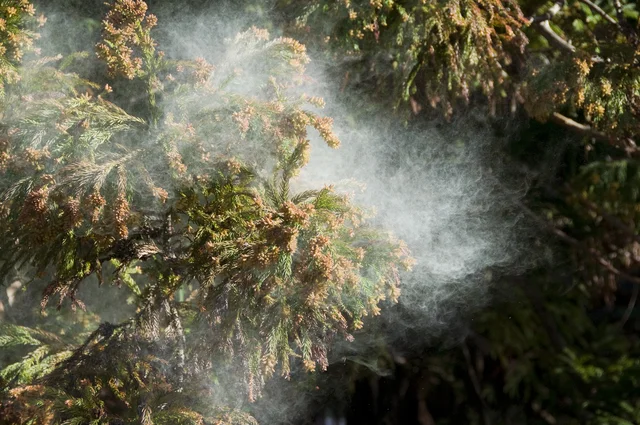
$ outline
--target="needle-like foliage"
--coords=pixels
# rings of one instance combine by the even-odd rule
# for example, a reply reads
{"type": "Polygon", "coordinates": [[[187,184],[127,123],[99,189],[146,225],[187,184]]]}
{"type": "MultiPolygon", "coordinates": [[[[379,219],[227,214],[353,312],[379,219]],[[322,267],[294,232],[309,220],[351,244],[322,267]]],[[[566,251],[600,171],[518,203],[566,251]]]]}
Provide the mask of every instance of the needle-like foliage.
{"type": "Polygon", "coordinates": [[[298,94],[307,58],[304,46],[290,38],[271,39],[266,31],[252,29],[228,41],[228,49],[242,53],[217,68],[202,60],[178,63],[162,55],[150,35],[156,21],[141,0],[115,0],[103,23],[103,41],[98,44],[98,55],[113,76],[138,81],[139,93],[121,93],[92,83],[67,70],[68,61],[60,57],[31,59],[16,69],[21,79],[7,86],[0,123],[0,212],[4,224],[0,232],[0,275],[4,280],[17,269],[44,286],[42,311],[54,300],[59,308],[86,308],[77,293],[89,280],[124,285],[132,292],[138,313],[118,325],[103,323],[79,344],[43,343],[36,331],[12,326],[0,339],[2,345],[36,346],[23,359],[3,370],[4,399],[0,412],[14,423],[47,424],[120,423],[254,423],[252,418],[232,404],[237,396],[253,401],[274,371],[288,377],[295,362],[305,370],[326,369],[331,340],[351,337],[366,315],[378,313],[381,300],[396,301],[399,294],[399,269],[411,263],[403,243],[366,224],[364,213],[330,186],[295,194],[295,178],[310,154],[309,129],[314,127],[331,148],[340,144],[331,129],[331,120],[311,111],[321,101],[298,94]],[[145,107],[131,107],[128,98],[146,98],[145,107]]]}

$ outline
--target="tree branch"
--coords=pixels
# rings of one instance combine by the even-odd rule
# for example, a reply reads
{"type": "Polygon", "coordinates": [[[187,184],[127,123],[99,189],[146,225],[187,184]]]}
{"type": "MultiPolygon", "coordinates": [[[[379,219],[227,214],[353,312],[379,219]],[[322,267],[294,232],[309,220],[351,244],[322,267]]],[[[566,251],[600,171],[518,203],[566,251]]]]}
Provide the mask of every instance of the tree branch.
{"type": "MultiPolygon", "coordinates": [[[[613,227],[622,232],[628,237],[635,241],[640,243],[640,236],[636,233],[635,229],[625,223],[618,217],[609,213],[594,203],[588,200],[578,196],[577,199],[581,203],[589,210],[595,213],[599,216],[613,227]]],[[[558,198],[562,200],[562,196],[552,188],[548,187],[545,187],[545,191],[558,198]]],[[[562,190],[569,195],[574,193],[568,184],[566,184],[562,190]]]]}
{"type": "Polygon", "coordinates": [[[591,137],[598,140],[605,141],[610,141],[610,137],[603,133],[593,129],[592,127],[577,122],[557,112],[554,112],[551,117],[551,120],[556,123],[568,128],[582,135],[587,137],[591,137]]]}
{"type": "Polygon", "coordinates": [[[632,42],[637,45],[638,41],[638,35],[635,29],[629,24],[624,16],[623,6],[619,0],[614,0],[614,7],[616,11],[616,15],[618,20],[618,23],[623,32],[628,38],[632,42]]]}
{"type": "Polygon", "coordinates": [[[634,285],[632,295],[624,314],[619,324],[621,328],[626,324],[634,310],[640,291],[640,285],[634,285]]]}
{"type": "Polygon", "coordinates": [[[608,271],[613,274],[628,280],[636,285],[640,285],[640,278],[631,275],[615,267],[610,261],[605,258],[603,254],[594,248],[585,248],[583,243],[557,228],[546,220],[540,217],[526,206],[520,202],[518,204],[524,213],[536,221],[541,227],[554,235],[564,242],[586,253],[595,261],[608,271]]]}
{"type": "Polygon", "coordinates": [[[491,422],[488,413],[488,407],[486,403],[482,394],[482,388],[481,383],[479,377],[476,372],[471,360],[471,356],[470,351],[467,344],[465,342],[462,346],[462,350],[465,360],[467,366],[468,374],[471,383],[474,390],[479,401],[482,413],[483,425],[490,425],[491,422]]]}
{"type": "Polygon", "coordinates": [[[578,0],[581,2],[585,4],[594,11],[603,17],[605,20],[619,28],[621,27],[618,21],[617,21],[612,17],[609,15],[601,8],[590,0],[578,0]]]}
{"type": "Polygon", "coordinates": [[[565,6],[565,0],[558,0],[551,6],[547,12],[542,15],[536,16],[529,18],[530,25],[535,28],[555,47],[568,52],[573,53],[575,52],[575,47],[573,46],[557,34],[550,26],[548,22],[551,19],[565,6]]]}
{"type": "Polygon", "coordinates": [[[567,41],[560,36],[550,27],[548,20],[543,21],[535,22],[531,25],[535,28],[548,40],[550,44],[559,49],[572,54],[575,53],[576,48],[567,41]]]}
{"type": "MultiPolygon", "coordinates": [[[[529,24],[533,27],[544,37],[548,40],[550,44],[556,48],[571,54],[575,53],[576,49],[572,44],[563,38],[552,29],[548,21],[560,11],[565,4],[565,0],[558,0],[549,10],[549,11],[542,15],[529,18],[529,24]]],[[[603,10],[589,0],[585,0],[586,4],[591,5],[596,8],[605,15],[608,16],[603,10]]],[[[605,60],[597,56],[594,56],[590,59],[594,62],[604,62],[605,60]]],[[[613,22],[616,26],[617,24],[613,18],[609,17],[613,22]]]]}
{"type": "Polygon", "coordinates": [[[579,123],[555,111],[551,116],[552,121],[573,131],[586,137],[590,137],[594,139],[607,142],[618,148],[623,150],[630,155],[638,152],[637,145],[633,139],[627,138],[626,139],[613,137],[597,130],[587,125],[579,123]]]}
{"type": "Polygon", "coordinates": [[[565,0],[557,0],[554,4],[547,12],[541,15],[529,18],[530,24],[533,24],[550,20],[563,8],[566,2],[565,0]]]}
{"type": "Polygon", "coordinates": [[[620,0],[614,0],[614,7],[616,11],[617,17],[619,21],[620,24],[623,24],[624,20],[625,21],[623,12],[623,8],[621,3],[620,0]]]}

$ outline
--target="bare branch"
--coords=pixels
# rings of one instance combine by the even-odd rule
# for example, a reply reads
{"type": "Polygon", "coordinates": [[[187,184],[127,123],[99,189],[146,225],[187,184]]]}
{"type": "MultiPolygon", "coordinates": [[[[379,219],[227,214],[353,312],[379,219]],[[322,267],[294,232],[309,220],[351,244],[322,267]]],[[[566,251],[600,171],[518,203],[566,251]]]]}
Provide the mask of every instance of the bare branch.
{"type": "Polygon", "coordinates": [[[547,12],[541,15],[529,18],[530,24],[533,24],[542,22],[547,21],[553,18],[564,6],[566,2],[565,0],[557,0],[554,4],[547,12]]]}
{"type": "Polygon", "coordinates": [[[633,139],[627,138],[619,138],[608,135],[593,128],[587,125],[579,123],[557,112],[554,112],[551,117],[552,121],[586,137],[589,137],[598,140],[607,142],[618,148],[623,150],[630,155],[638,153],[637,145],[633,139]]]}
{"type": "MultiPolygon", "coordinates": [[[[549,11],[542,15],[529,18],[529,23],[532,27],[536,28],[539,33],[548,40],[550,44],[556,48],[572,54],[575,53],[576,49],[572,44],[563,38],[551,28],[549,21],[561,10],[565,3],[565,0],[558,0],[549,10],[549,11]]],[[[585,0],[586,4],[594,6],[596,8],[610,19],[611,19],[612,23],[617,24],[613,18],[609,17],[603,10],[589,0],[585,0]]],[[[594,62],[604,62],[605,60],[597,56],[594,56],[590,59],[594,62]]]]}
{"type": "Polygon", "coordinates": [[[640,291],[640,285],[634,285],[632,295],[626,310],[620,322],[620,327],[624,327],[627,322],[631,316],[635,307],[640,291]]]}
{"type": "Polygon", "coordinates": [[[621,25],[624,21],[624,17],[622,4],[621,4],[620,0],[614,0],[614,5],[619,22],[621,25]]]}
{"type": "Polygon", "coordinates": [[[585,4],[594,11],[600,15],[607,21],[612,24],[615,25],[620,28],[620,26],[619,22],[609,15],[601,8],[590,0],[581,0],[579,1],[585,4]]]}
{"type": "Polygon", "coordinates": [[[593,129],[592,127],[577,122],[557,112],[554,112],[551,117],[552,121],[563,126],[568,128],[584,136],[593,138],[598,140],[605,141],[610,141],[610,137],[603,133],[593,129]]]}
{"type": "Polygon", "coordinates": [[[624,16],[623,6],[619,0],[614,0],[614,8],[615,8],[619,26],[620,26],[625,34],[628,38],[630,40],[636,44],[638,43],[638,35],[635,29],[629,24],[624,16]]]}
{"type": "Polygon", "coordinates": [[[564,39],[553,30],[550,26],[548,20],[545,20],[541,22],[535,22],[531,25],[534,27],[548,40],[550,44],[559,49],[565,51],[569,53],[575,53],[576,48],[564,39]]]}

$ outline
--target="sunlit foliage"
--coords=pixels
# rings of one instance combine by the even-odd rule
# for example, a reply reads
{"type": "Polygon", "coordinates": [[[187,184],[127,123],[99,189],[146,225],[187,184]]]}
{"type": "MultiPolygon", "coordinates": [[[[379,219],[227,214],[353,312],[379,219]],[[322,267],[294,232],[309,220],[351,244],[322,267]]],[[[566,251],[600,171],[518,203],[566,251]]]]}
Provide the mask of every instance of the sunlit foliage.
{"type": "Polygon", "coordinates": [[[86,308],[77,291],[94,278],[102,285],[124,285],[135,295],[136,315],[120,324],[102,323],[79,344],[62,343],[36,330],[8,326],[0,341],[3,347],[34,345],[36,349],[1,372],[5,388],[2,415],[15,423],[254,423],[252,418],[215,392],[215,388],[233,388],[233,396],[255,401],[265,383],[276,371],[288,378],[294,361],[310,372],[327,367],[329,345],[334,338],[350,339],[365,315],[378,314],[382,300],[396,301],[399,294],[399,269],[412,263],[405,247],[389,235],[366,224],[366,214],[330,187],[295,192],[295,177],[311,155],[307,131],[313,127],[331,148],[340,144],[331,128],[331,119],[313,112],[322,102],[298,91],[308,58],[303,45],[290,38],[271,39],[266,31],[254,28],[228,41],[228,48],[238,52],[236,62],[214,66],[201,59],[180,63],[164,57],[150,36],[156,20],[143,1],[115,0],[103,23],[103,41],[97,45],[98,58],[105,62],[112,76],[141,81],[139,93],[125,93],[147,99],[140,111],[117,106],[119,93],[109,85],[99,86],[70,71],[74,57],[30,58],[24,62],[3,100],[0,197],[3,224],[0,234],[2,277],[18,270],[45,285],[41,306],[44,312],[54,300],[58,308],[86,308]]]}

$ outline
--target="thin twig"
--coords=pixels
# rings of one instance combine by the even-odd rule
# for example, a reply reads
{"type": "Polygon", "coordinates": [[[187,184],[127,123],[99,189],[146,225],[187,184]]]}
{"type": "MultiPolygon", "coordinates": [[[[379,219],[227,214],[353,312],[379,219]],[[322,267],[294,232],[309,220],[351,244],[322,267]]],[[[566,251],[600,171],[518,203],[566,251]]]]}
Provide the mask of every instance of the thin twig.
{"type": "Polygon", "coordinates": [[[580,0],[581,2],[585,4],[594,11],[600,15],[607,21],[612,24],[615,25],[620,28],[620,24],[614,18],[609,15],[601,8],[590,0],[580,0]]]}
{"type": "Polygon", "coordinates": [[[558,0],[551,6],[547,12],[541,15],[529,18],[530,23],[533,24],[550,20],[563,8],[565,4],[565,0],[558,0]]]}
{"type": "Polygon", "coordinates": [[[564,242],[578,249],[582,250],[588,254],[599,264],[604,268],[613,274],[628,280],[639,286],[640,284],[640,278],[631,275],[619,269],[609,262],[604,256],[604,255],[594,248],[584,248],[584,244],[557,228],[547,221],[540,217],[523,204],[519,202],[519,205],[523,212],[532,218],[542,226],[545,229],[557,237],[564,242]]]}
{"type": "MultiPolygon", "coordinates": [[[[575,198],[589,210],[596,214],[613,227],[622,232],[635,241],[640,243],[640,235],[637,234],[634,228],[628,225],[616,216],[609,213],[594,203],[577,195],[575,198]]],[[[563,196],[556,190],[548,186],[544,187],[544,189],[549,195],[562,200],[563,196]]],[[[565,184],[563,188],[563,192],[569,195],[574,194],[574,192],[568,184],[565,184]]]]}
{"type": "Polygon", "coordinates": [[[614,0],[614,7],[616,11],[617,16],[620,24],[623,24],[624,20],[625,21],[623,12],[623,8],[621,3],[620,0],[614,0]]]}
{"type": "Polygon", "coordinates": [[[550,27],[549,22],[565,5],[565,0],[558,0],[551,6],[547,12],[542,15],[536,16],[529,18],[530,25],[535,28],[548,40],[550,44],[559,49],[571,53],[575,53],[575,47],[565,40],[550,27]]]}
{"type": "MultiPolygon", "coordinates": [[[[561,10],[565,3],[565,1],[561,0],[555,3],[544,15],[529,17],[529,25],[535,28],[543,37],[547,39],[552,46],[556,48],[572,54],[575,53],[576,49],[571,43],[563,38],[551,28],[549,21],[561,10]]],[[[592,62],[602,63],[608,61],[598,56],[594,56],[590,58],[592,62]]],[[[597,7],[596,5],[590,2],[593,6],[597,7]]],[[[599,7],[598,9],[604,13],[599,7]]]]}
{"type": "Polygon", "coordinates": [[[630,318],[632,313],[635,308],[636,303],[640,292],[640,285],[634,285],[632,295],[625,312],[620,322],[620,327],[624,327],[630,318]]]}
{"type": "Polygon", "coordinates": [[[490,421],[489,416],[487,410],[487,406],[483,396],[482,395],[482,389],[479,377],[478,377],[471,361],[471,357],[469,349],[466,343],[462,345],[462,351],[464,356],[468,371],[468,375],[473,387],[476,394],[479,400],[482,410],[483,423],[486,425],[490,425],[490,421]]]}
{"type": "Polygon", "coordinates": [[[620,0],[614,0],[614,6],[619,24],[627,38],[635,44],[639,43],[638,42],[638,35],[636,31],[627,21],[624,15],[623,7],[620,0]]]}
{"type": "Polygon", "coordinates": [[[531,25],[535,28],[548,40],[550,44],[559,49],[567,52],[572,54],[576,52],[576,48],[564,39],[553,30],[547,20],[539,22],[535,22],[531,25]]]}

